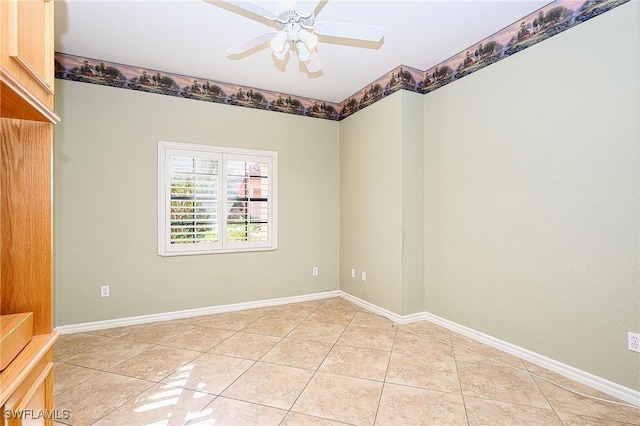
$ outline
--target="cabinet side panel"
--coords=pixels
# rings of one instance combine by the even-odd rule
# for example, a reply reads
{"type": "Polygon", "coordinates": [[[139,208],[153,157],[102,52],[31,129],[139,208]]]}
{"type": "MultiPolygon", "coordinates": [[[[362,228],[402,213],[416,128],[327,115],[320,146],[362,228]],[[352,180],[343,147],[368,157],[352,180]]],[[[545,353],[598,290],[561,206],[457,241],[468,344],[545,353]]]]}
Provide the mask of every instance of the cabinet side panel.
{"type": "Polygon", "coordinates": [[[34,334],[51,333],[52,323],[51,303],[52,299],[51,275],[52,271],[51,256],[52,240],[52,201],[51,184],[52,124],[8,119],[0,119],[0,187],[1,237],[0,260],[1,280],[0,313],[5,314],[25,312],[33,312],[34,334]]]}

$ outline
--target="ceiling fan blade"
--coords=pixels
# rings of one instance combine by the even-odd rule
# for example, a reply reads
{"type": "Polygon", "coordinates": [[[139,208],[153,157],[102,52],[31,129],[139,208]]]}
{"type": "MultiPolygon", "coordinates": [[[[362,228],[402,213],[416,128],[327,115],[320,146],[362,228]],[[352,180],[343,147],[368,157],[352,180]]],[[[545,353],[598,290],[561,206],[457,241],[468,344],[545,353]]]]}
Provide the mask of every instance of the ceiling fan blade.
{"type": "Polygon", "coordinates": [[[240,54],[259,46],[273,39],[278,33],[274,31],[275,32],[268,32],[261,35],[245,41],[235,45],[227,49],[227,54],[230,55],[240,54]]]}
{"type": "Polygon", "coordinates": [[[322,64],[317,53],[318,52],[314,50],[311,54],[309,61],[306,63],[306,67],[309,72],[312,73],[318,72],[322,70],[322,64]]]}
{"type": "Polygon", "coordinates": [[[321,2],[321,0],[298,0],[294,8],[296,12],[300,15],[304,17],[308,17],[313,15],[318,6],[321,2]]]}
{"type": "MultiPolygon", "coordinates": [[[[274,13],[254,3],[249,1],[237,0],[223,0],[227,3],[244,10],[260,16],[267,19],[272,20],[276,18],[274,13]]],[[[213,2],[213,0],[204,0],[209,2],[213,2]]]]}
{"type": "Polygon", "coordinates": [[[383,26],[333,22],[325,22],[321,21],[315,23],[314,30],[315,34],[337,37],[346,38],[376,42],[381,40],[384,36],[384,30],[383,26]]]}

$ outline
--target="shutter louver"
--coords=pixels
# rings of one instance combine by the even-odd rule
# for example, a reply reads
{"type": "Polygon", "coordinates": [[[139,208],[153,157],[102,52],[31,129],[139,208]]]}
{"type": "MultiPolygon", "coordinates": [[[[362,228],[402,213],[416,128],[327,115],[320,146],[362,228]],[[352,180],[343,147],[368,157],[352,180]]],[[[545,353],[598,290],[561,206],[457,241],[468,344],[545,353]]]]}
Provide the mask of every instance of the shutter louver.
{"type": "Polygon", "coordinates": [[[218,161],[211,159],[173,155],[170,160],[170,244],[192,244],[215,243],[219,241],[218,161]]]}

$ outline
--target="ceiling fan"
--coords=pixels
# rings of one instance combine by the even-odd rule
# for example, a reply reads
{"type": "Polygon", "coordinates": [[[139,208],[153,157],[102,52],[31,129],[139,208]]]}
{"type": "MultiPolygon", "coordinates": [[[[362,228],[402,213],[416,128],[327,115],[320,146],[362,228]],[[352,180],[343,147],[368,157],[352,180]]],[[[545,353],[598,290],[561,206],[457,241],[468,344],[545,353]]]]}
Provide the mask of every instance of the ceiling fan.
{"type": "MultiPolygon", "coordinates": [[[[384,30],[382,26],[360,24],[320,21],[316,21],[315,12],[322,0],[294,1],[282,1],[278,2],[275,13],[255,3],[249,1],[229,0],[224,0],[224,2],[265,19],[272,21],[274,27],[278,31],[271,31],[240,43],[227,49],[227,55],[236,55],[244,53],[269,41],[275,57],[279,60],[285,60],[289,52],[296,52],[299,61],[304,63],[311,74],[322,70],[322,66],[317,54],[318,35],[335,37],[374,42],[379,42],[384,37],[384,30]]],[[[213,4],[217,4],[215,0],[203,0],[213,4]]]]}

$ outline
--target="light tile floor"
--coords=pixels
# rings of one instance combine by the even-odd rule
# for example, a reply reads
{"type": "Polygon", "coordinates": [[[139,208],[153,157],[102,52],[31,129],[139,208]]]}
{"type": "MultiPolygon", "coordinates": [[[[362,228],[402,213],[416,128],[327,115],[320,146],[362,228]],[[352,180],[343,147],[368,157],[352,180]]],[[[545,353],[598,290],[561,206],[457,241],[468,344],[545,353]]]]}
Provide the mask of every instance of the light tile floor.
{"type": "Polygon", "coordinates": [[[68,409],[71,417],[56,424],[89,425],[252,425],[339,425],[499,424],[504,425],[609,425],[640,424],[640,410],[581,397],[527,373],[531,372],[582,392],[608,399],[613,398],[532,364],[427,322],[400,326],[340,298],[321,300],[61,336],[54,348],[55,368],[55,405],[58,410],[68,409]]]}

